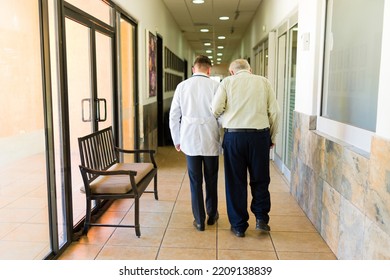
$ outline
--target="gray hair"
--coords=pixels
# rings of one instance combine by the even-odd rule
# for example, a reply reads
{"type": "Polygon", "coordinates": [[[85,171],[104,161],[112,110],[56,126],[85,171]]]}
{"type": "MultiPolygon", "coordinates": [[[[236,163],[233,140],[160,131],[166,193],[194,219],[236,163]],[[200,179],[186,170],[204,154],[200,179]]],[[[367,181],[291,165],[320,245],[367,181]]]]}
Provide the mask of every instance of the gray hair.
{"type": "Polygon", "coordinates": [[[234,72],[235,73],[241,70],[250,70],[251,68],[247,60],[245,59],[236,59],[230,64],[229,69],[229,70],[234,72]]]}

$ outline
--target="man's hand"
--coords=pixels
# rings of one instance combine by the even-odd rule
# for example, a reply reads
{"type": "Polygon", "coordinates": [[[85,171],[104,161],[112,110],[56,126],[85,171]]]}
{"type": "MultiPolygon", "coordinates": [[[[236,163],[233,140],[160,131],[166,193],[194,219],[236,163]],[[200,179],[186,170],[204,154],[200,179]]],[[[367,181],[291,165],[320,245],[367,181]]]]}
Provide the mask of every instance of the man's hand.
{"type": "Polygon", "coordinates": [[[181,151],[180,146],[180,144],[176,144],[178,145],[175,145],[175,149],[179,152],[181,151]]]}

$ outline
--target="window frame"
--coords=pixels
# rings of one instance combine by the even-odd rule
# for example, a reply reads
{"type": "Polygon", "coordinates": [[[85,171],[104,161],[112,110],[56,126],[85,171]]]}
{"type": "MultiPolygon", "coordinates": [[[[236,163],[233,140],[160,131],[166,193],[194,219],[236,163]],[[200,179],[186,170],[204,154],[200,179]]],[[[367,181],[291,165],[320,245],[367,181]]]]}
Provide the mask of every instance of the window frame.
{"type": "Polygon", "coordinates": [[[318,85],[317,104],[317,124],[316,128],[318,131],[338,140],[338,141],[346,146],[352,146],[366,153],[370,153],[371,147],[371,138],[377,133],[348,124],[333,120],[322,116],[322,112],[324,88],[324,76],[326,55],[325,50],[325,45],[327,18],[327,4],[329,0],[323,0],[321,10],[322,8],[322,14],[320,26],[320,40],[319,63],[318,80],[321,81],[318,85]]]}

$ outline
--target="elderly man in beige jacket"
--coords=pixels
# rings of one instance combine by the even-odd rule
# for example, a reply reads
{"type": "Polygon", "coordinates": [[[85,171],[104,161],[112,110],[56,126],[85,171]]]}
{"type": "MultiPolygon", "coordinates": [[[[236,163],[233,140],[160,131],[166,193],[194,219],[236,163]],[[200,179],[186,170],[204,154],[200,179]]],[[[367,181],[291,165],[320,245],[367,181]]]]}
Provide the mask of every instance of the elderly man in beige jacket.
{"type": "Polygon", "coordinates": [[[220,117],[225,132],[223,142],[227,210],[232,232],[238,237],[244,237],[248,224],[249,216],[247,208],[248,185],[247,180],[249,174],[252,199],[250,208],[256,219],[256,229],[263,231],[269,231],[269,215],[271,204],[269,189],[270,180],[269,161],[270,148],[274,146],[278,128],[280,111],[274,92],[269,81],[264,77],[252,74],[249,63],[242,58],[231,62],[229,69],[231,76],[227,77],[222,81],[212,102],[211,110],[216,117],[220,117]]]}

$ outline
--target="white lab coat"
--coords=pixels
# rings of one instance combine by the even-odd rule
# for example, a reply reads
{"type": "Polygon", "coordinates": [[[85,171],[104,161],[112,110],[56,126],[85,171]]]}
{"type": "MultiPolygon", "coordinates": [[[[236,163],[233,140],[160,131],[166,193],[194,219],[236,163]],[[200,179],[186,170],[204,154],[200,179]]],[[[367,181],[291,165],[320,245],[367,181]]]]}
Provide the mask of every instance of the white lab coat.
{"type": "Polygon", "coordinates": [[[183,153],[190,156],[215,156],[219,155],[221,150],[219,128],[218,122],[211,112],[211,103],[215,93],[219,85],[217,81],[210,79],[207,75],[200,73],[195,73],[192,77],[180,83],[176,88],[170,110],[169,124],[171,132],[172,139],[175,146],[180,144],[180,148],[183,153]]]}

